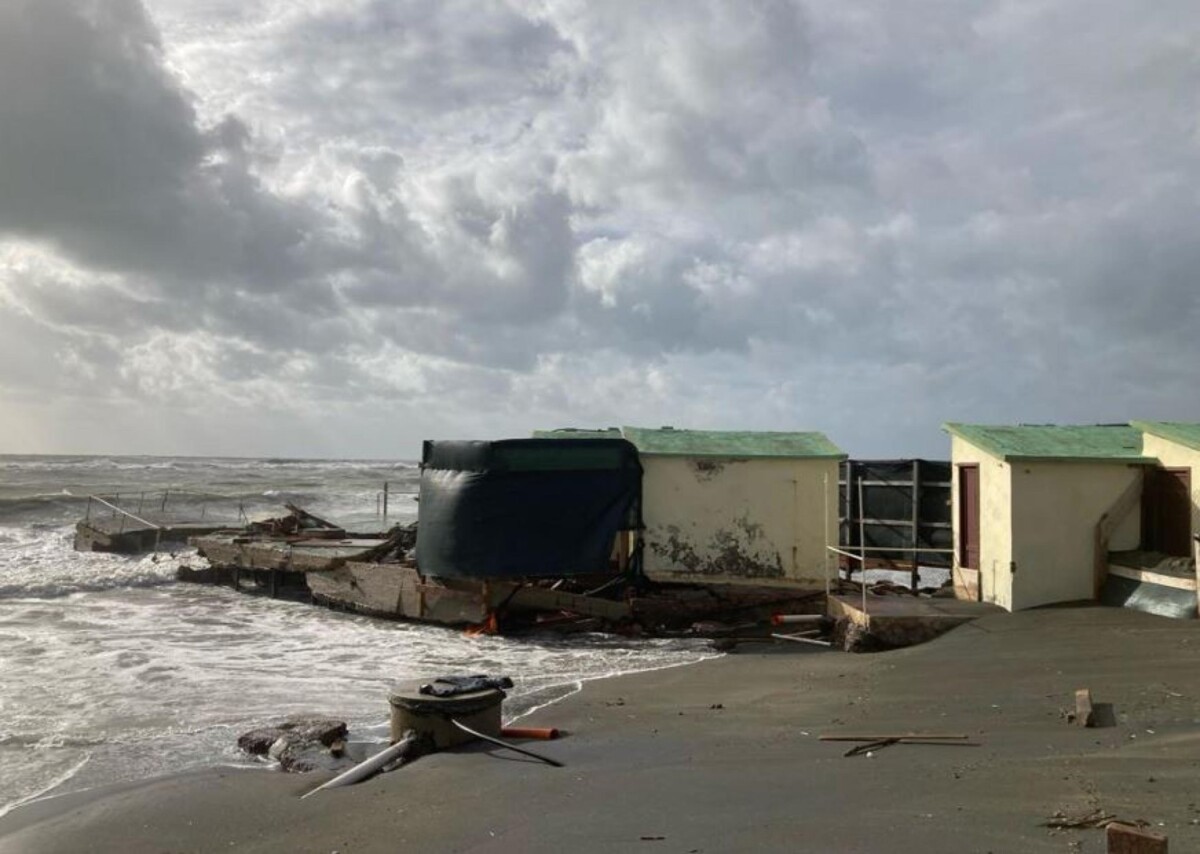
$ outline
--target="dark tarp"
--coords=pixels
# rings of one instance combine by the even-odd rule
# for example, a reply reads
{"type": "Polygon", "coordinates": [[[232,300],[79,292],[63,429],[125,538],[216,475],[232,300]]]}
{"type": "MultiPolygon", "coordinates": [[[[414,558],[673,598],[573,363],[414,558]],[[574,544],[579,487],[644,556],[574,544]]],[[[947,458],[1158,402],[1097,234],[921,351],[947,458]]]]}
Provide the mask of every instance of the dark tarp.
{"type": "Polygon", "coordinates": [[[1128,608],[1160,616],[1182,619],[1193,619],[1197,617],[1197,599],[1195,591],[1157,584],[1146,581],[1138,581],[1109,573],[1104,582],[1099,602],[1105,605],[1128,608]]]}
{"type": "Polygon", "coordinates": [[[641,468],[636,447],[622,439],[518,439],[495,441],[426,441],[423,448],[416,557],[421,573],[436,577],[502,578],[560,576],[607,573],[614,540],[620,529],[636,529],[640,523],[641,468]]]}

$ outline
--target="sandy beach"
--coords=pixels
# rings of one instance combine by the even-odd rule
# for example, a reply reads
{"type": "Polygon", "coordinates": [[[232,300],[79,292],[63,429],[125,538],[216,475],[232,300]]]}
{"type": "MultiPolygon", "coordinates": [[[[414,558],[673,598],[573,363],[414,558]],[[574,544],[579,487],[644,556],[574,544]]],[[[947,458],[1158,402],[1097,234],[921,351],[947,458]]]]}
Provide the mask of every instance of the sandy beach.
{"type": "Polygon", "coordinates": [[[1104,851],[1102,830],[1052,830],[1041,825],[1056,812],[1079,816],[1100,809],[1169,835],[1173,851],[1200,850],[1200,671],[1195,666],[1200,624],[1114,609],[1081,606],[987,617],[922,646],[871,656],[812,649],[746,651],[697,665],[586,683],[583,691],[524,720],[569,730],[567,738],[536,747],[566,763],[560,770],[487,747],[437,754],[356,787],[298,799],[324,776],[218,769],[44,800],[0,818],[0,852],[144,852],[607,851],[686,852],[765,851],[929,852],[1104,851]],[[969,734],[979,747],[896,745],[867,756],[843,757],[847,744],[818,741],[822,733],[890,733],[911,731],[969,734]],[[1070,725],[1062,717],[1080,686],[1116,706],[1117,727],[1090,730],[1070,725]]]}

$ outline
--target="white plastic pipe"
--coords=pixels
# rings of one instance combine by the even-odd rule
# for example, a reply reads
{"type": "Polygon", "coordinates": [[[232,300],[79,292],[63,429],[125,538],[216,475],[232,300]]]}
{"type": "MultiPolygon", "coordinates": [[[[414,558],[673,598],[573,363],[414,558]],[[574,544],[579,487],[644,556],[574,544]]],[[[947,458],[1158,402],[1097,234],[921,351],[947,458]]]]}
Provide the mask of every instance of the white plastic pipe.
{"type": "Polygon", "coordinates": [[[401,740],[302,796],[302,800],[322,790],[340,787],[354,784],[372,776],[391,762],[398,758],[415,744],[418,735],[411,730],[406,732],[401,740]]]}
{"type": "Polygon", "coordinates": [[[778,634],[772,633],[771,637],[775,639],[827,647],[832,647],[832,642],[820,640],[813,638],[801,637],[796,635],[778,634]]]}

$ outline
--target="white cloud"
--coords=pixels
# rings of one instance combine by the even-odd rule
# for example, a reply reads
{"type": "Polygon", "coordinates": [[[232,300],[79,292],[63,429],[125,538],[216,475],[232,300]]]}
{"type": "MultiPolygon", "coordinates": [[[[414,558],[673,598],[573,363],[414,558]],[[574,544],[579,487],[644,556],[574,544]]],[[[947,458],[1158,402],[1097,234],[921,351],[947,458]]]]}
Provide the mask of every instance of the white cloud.
{"type": "Polygon", "coordinates": [[[520,434],[537,425],[638,422],[717,427],[825,428],[855,453],[944,453],[940,420],[1199,418],[1191,367],[1200,362],[1200,293],[1193,284],[1200,84],[1200,12],[1180,1],[1139,8],[1063,2],[925,3],[919,16],[895,4],[797,0],[664,0],[655,4],[574,0],[266,0],[146,0],[17,0],[0,6],[0,434],[0,449],[172,450],[215,450],[413,455],[423,435],[520,434]],[[120,411],[154,410],[165,426],[150,432],[120,411]],[[52,417],[81,426],[31,431],[30,419],[52,417]]]}

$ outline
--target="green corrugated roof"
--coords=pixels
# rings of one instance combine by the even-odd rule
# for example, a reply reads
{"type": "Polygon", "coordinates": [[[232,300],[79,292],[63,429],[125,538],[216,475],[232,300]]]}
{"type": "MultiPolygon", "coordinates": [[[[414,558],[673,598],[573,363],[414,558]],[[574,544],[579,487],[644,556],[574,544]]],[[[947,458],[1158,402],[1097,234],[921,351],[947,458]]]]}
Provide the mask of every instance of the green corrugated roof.
{"type": "Polygon", "coordinates": [[[535,430],[532,438],[547,439],[607,439],[622,438],[620,429],[616,427],[594,429],[580,428],[558,428],[551,430],[535,430]]]}
{"type": "Polygon", "coordinates": [[[815,458],[843,459],[847,456],[821,432],[750,432],[686,430],[669,427],[655,429],[630,427],[621,427],[623,437],[635,445],[642,454],[650,454],[701,457],[815,458]]]}
{"type": "Polygon", "coordinates": [[[942,429],[1006,461],[1025,460],[1140,463],[1156,461],[1142,456],[1142,437],[1140,431],[1129,425],[1029,425],[999,426],[946,423],[942,429]]]}
{"type": "Polygon", "coordinates": [[[1157,436],[1190,448],[1200,450],[1200,423],[1135,421],[1131,424],[1136,428],[1152,435],[1157,436]]]}

